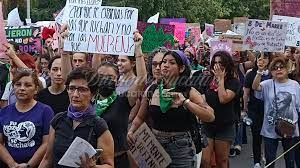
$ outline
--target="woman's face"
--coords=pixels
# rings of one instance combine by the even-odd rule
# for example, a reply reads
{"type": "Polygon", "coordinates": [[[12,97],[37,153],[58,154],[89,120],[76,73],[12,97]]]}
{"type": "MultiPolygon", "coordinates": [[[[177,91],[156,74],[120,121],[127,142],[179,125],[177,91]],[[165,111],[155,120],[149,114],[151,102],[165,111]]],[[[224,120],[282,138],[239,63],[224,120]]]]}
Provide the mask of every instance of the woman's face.
{"type": "Polygon", "coordinates": [[[116,82],[117,82],[118,76],[114,69],[112,67],[106,66],[100,66],[102,67],[98,68],[98,74],[101,75],[108,77],[109,77],[115,81],[116,82]]]}
{"type": "Polygon", "coordinates": [[[287,67],[286,67],[281,63],[279,62],[277,63],[273,66],[271,70],[272,70],[272,75],[276,80],[280,80],[287,79],[288,77],[288,71],[287,67]]]}
{"type": "Polygon", "coordinates": [[[133,68],[134,66],[128,58],[128,56],[119,56],[118,59],[117,64],[119,71],[120,74],[124,74],[130,72],[133,68]]]}
{"type": "Polygon", "coordinates": [[[180,76],[180,72],[181,74],[184,70],[184,67],[179,67],[175,59],[172,55],[167,55],[167,57],[166,55],[162,61],[161,68],[161,73],[163,77],[167,79],[176,78],[180,76]]]}
{"type": "Polygon", "coordinates": [[[284,55],[284,57],[287,59],[292,59],[293,55],[291,52],[291,48],[289,47],[285,50],[284,55]]]}
{"type": "Polygon", "coordinates": [[[158,79],[161,78],[161,71],[160,67],[162,62],[162,59],[164,54],[160,52],[159,52],[153,57],[152,64],[152,72],[154,79],[158,79]]]}
{"type": "Polygon", "coordinates": [[[224,70],[225,69],[223,61],[222,62],[221,57],[217,56],[216,56],[214,60],[212,61],[212,65],[213,65],[211,68],[213,69],[215,67],[213,67],[214,65],[218,64],[221,68],[221,70],[224,70]]]}
{"type": "Polygon", "coordinates": [[[28,101],[34,98],[34,95],[37,94],[38,90],[38,85],[37,87],[33,81],[33,78],[30,76],[25,76],[21,78],[19,79],[21,80],[16,81],[13,87],[14,87],[15,94],[18,101],[28,101]]]}
{"type": "Polygon", "coordinates": [[[44,73],[44,71],[48,71],[48,67],[49,61],[48,62],[45,58],[41,58],[41,64],[40,62],[41,68],[41,69],[44,73]]]}
{"type": "Polygon", "coordinates": [[[84,79],[75,79],[71,81],[68,87],[68,92],[70,103],[76,110],[81,111],[85,111],[89,106],[92,99],[93,95],[90,90],[88,86],[88,82],[84,79]]]}
{"type": "Polygon", "coordinates": [[[300,48],[297,48],[295,51],[294,55],[294,59],[299,63],[300,59],[300,48]]]}

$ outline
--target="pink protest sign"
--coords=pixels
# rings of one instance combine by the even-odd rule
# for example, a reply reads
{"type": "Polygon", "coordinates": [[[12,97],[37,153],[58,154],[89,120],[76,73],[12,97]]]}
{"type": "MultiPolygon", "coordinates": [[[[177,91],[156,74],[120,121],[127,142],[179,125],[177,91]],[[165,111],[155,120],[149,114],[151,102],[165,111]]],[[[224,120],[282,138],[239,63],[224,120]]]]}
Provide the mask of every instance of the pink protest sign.
{"type": "Polygon", "coordinates": [[[295,17],[300,17],[300,1],[298,0],[271,0],[271,16],[274,15],[288,16],[295,17]]]}
{"type": "Polygon", "coordinates": [[[186,27],[187,28],[186,31],[186,37],[189,42],[195,46],[198,46],[200,44],[201,40],[201,33],[200,24],[198,23],[188,23],[186,27]]]}
{"type": "Polygon", "coordinates": [[[211,41],[211,50],[210,61],[211,61],[214,54],[219,51],[225,51],[231,54],[232,54],[232,48],[233,44],[231,40],[223,40],[225,41],[221,40],[223,41],[211,41]]]}
{"type": "Polygon", "coordinates": [[[4,28],[4,23],[2,9],[2,2],[0,2],[0,58],[6,58],[6,55],[4,53],[4,49],[2,44],[6,44],[7,43],[6,34],[4,28]]]}
{"type": "Polygon", "coordinates": [[[212,37],[214,33],[214,25],[213,24],[209,24],[205,23],[205,31],[207,36],[212,37]]]}
{"type": "Polygon", "coordinates": [[[178,40],[180,44],[184,44],[185,39],[186,23],[183,23],[171,22],[170,25],[174,25],[175,26],[174,35],[178,40]]]}

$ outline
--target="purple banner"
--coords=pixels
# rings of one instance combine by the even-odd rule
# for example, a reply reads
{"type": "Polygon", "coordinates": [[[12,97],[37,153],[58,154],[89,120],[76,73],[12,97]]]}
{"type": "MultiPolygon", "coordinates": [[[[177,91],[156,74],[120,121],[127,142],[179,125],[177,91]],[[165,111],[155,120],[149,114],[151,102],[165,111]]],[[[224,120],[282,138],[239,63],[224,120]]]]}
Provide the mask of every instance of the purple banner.
{"type": "Polygon", "coordinates": [[[170,24],[171,22],[182,23],[186,23],[186,18],[161,18],[160,20],[160,24],[170,24]]]}

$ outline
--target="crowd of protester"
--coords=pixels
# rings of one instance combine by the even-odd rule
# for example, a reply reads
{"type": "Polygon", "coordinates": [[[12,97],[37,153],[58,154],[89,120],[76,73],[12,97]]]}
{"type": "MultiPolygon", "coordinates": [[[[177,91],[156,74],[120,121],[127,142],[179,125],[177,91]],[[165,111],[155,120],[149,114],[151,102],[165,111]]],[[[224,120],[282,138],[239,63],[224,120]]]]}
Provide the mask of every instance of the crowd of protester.
{"type": "MultiPolygon", "coordinates": [[[[248,51],[237,51],[233,53],[218,51],[211,58],[209,44],[202,42],[197,47],[187,41],[183,45],[175,44],[173,50],[162,47],[156,49],[151,53],[143,53],[142,49],[143,37],[137,31],[134,35],[135,47],[135,56],[121,56],[67,52],[60,48],[51,50],[51,36],[45,39],[44,53],[37,58],[20,51],[16,43],[3,44],[8,60],[1,60],[0,71],[0,95],[1,99],[0,124],[0,167],[20,168],[37,167],[43,168],[62,167],[58,163],[70,145],[77,136],[86,140],[96,149],[104,149],[99,158],[83,155],[78,162],[81,167],[107,167],[126,168],[138,166],[128,151],[136,143],[135,132],[145,121],[150,128],[155,137],[172,159],[169,168],[182,167],[190,168],[196,167],[198,154],[202,149],[201,167],[206,168],[230,168],[229,157],[241,154],[243,143],[247,143],[246,130],[250,125],[253,156],[253,165],[244,165],[260,168],[276,159],[278,143],[281,142],[284,151],[289,151],[284,156],[286,168],[300,167],[300,145],[290,150],[299,141],[300,85],[300,48],[286,47],[285,53],[272,53],[248,51]],[[195,124],[201,126],[201,150],[197,143],[191,130],[195,124]],[[277,126],[279,122],[285,124],[287,120],[293,132],[287,135],[277,126]]],[[[62,43],[69,33],[64,28],[61,35],[62,43]]]]}

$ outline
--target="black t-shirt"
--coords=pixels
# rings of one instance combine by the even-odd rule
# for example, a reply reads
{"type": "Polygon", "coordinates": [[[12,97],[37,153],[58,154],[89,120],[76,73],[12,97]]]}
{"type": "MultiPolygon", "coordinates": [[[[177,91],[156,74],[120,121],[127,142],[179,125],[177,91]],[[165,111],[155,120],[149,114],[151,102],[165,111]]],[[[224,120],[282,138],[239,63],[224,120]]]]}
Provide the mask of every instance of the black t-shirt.
{"type": "Polygon", "coordinates": [[[239,95],[240,84],[239,80],[235,79],[225,80],[225,89],[228,89],[232,91],[236,94],[236,96],[233,100],[225,104],[221,104],[218,96],[218,92],[213,91],[215,90],[208,89],[205,94],[206,100],[209,106],[213,108],[214,110],[215,117],[215,121],[211,123],[205,123],[204,126],[209,129],[219,130],[228,128],[229,127],[233,125],[236,120],[235,105],[236,101],[236,97],[238,97],[239,95]]]}
{"type": "Polygon", "coordinates": [[[57,113],[67,111],[69,104],[70,104],[68,94],[66,88],[62,93],[55,95],[50,93],[49,89],[47,88],[45,88],[38,93],[37,97],[37,101],[39,101],[50,106],[53,110],[56,115],[57,113]]]}
{"type": "Polygon", "coordinates": [[[209,85],[213,78],[213,76],[208,72],[204,72],[201,70],[194,72],[190,80],[191,82],[191,86],[195,88],[196,90],[202,94],[203,94],[209,89],[209,85]]]}
{"type": "Polygon", "coordinates": [[[97,140],[107,129],[108,131],[108,127],[106,123],[102,118],[95,116],[89,116],[82,121],[74,130],[73,127],[73,120],[67,116],[67,112],[61,112],[63,113],[58,113],[53,119],[51,122],[51,126],[54,128],[55,132],[54,148],[53,149],[54,153],[53,158],[54,156],[54,163],[53,161],[54,168],[68,168],[65,166],[58,165],[59,160],[60,160],[76,137],[79,137],[88,141],[96,150],[97,146],[97,140]]]}
{"type": "MultiPolygon", "coordinates": [[[[244,87],[250,89],[250,92],[248,104],[248,114],[252,119],[256,119],[260,117],[263,117],[264,109],[264,103],[262,100],[258,99],[255,97],[255,93],[253,89],[252,90],[252,85],[254,80],[257,73],[256,70],[252,70],[246,75],[245,80],[244,87]]],[[[270,76],[268,74],[267,76],[263,75],[261,81],[263,81],[269,79],[270,79],[270,76]]]]}
{"type": "Polygon", "coordinates": [[[132,108],[129,103],[127,96],[127,92],[125,92],[117,97],[115,101],[111,104],[101,116],[107,123],[109,129],[113,137],[114,141],[114,148],[115,152],[125,151],[128,150],[127,136],[129,115],[132,108]]]}

